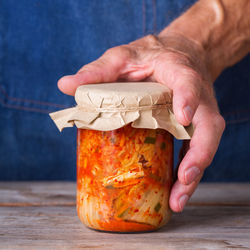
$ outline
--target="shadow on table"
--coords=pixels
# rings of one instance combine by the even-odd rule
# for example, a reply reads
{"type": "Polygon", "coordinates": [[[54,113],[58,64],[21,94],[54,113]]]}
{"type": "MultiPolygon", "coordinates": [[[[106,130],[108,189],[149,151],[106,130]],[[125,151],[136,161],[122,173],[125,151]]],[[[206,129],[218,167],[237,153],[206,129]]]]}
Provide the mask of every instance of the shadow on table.
{"type": "Polygon", "coordinates": [[[194,231],[201,233],[205,230],[206,232],[211,231],[212,233],[216,229],[217,231],[221,229],[233,229],[237,230],[239,228],[250,228],[245,221],[249,221],[250,213],[250,206],[241,206],[237,207],[233,206],[213,206],[211,207],[187,207],[183,212],[178,214],[174,213],[171,219],[167,225],[157,231],[158,232],[190,232],[191,229],[193,233],[194,231]]]}

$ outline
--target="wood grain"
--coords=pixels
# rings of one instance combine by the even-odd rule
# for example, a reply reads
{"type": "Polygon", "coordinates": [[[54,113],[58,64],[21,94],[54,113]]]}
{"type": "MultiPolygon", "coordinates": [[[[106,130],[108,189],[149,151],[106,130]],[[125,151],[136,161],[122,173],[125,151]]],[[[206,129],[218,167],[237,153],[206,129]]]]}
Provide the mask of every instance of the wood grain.
{"type": "Polygon", "coordinates": [[[250,184],[248,183],[200,183],[197,189],[194,194],[190,200],[189,205],[196,205],[194,206],[203,205],[208,206],[215,205],[224,206],[222,205],[241,206],[250,206],[250,184]]]}
{"type": "Polygon", "coordinates": [[[0,206],[58,206],[62,205],[67,206],[75,206],[75,201],[76,193],[75,189],[76,187],[75,183],[71,182],[0,182],[0,206]]]}
{"type": "MultiPolygon", "coordinates": [[[[75,192],[76,185],[72,182],[0,182],[0,206],[51,206],[53,205],[58,206],[62,205],[75,206],[75,198],[76,190],[75,192]]],[[[250,206],[250,183],[201,183],[193,195],[188,204],[198,206],[202,205],[206,206],[217,205],[234,205],[238,206],[245,205],[250,206]]]]}
{"type": "Polygon", "coordinates": [[[163,228],[156,232],[137,234],[114,234],[94,231],[87,228],[80,222],[76,214],[75,207],[75,183],[52,183],[0,183],[0,249],[105,249],[130,249],[145,250],[176,249],[250,249],[250,208],[249,204],[250,198],[250,184],[202,184],[197,191],[182,214],[174,214],[170,222],[163,228]]]}
{"type": "Polygon", "coordinates": [[[2,248],[20,249],[21,246],[25,249],[32,248],[37,249],[38,247],[56,249],[88,248],[109,249],[167,249],[168,247],[174,249],[184,249],[184,247],[191,249],[200,248],[204,249],[231,248],[250,248],[250,208],[248,207],[189,207],[181,214],[175,214],[169,224],[157,232],[138,234],[116,234],[97,232],[84,227],[80,222],[77,217],[74,207],[5,207],[0,208],[0,219],[1,223],[0,232],[0,243],[2,248]]]}

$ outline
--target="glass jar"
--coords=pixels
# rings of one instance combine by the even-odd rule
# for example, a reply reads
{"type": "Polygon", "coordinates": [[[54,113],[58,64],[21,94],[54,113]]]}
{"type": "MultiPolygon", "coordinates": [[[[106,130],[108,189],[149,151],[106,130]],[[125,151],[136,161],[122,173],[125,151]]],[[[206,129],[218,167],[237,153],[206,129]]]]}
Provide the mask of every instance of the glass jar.
{"type": "Polygon", "coordinates": [[[79,218],[87,227],[103,231],[120,232],[127,232],[150,231],[155,230],[163,226],[170,219],[171,213],[169,206],[169,196],[172,183],[173,159],[173,136],[168,132],[162,129],[152,129],[134,128],[129,124],[124,127],[110,131],[101,131],[85,129],[78,129],[77,148],[77,210],[79,218]]]}
{"type": "Polygon", "coordinates": [[[65,127],[71,127],[75,125],[78,129],[77,160],[77,209],[80,220],[88,227],[99,230],[115,232],[126,232],[149,231],[155,230],[161,227],[169,220],[171,213],[169,206],[169,196],[172,183],[173,159],[173,136],[178,139],[190,139],[193,132],[193,126],[185,127],[178,123],[173,112],[172,103],[172,91],[162,84],[153,82],[119,82],[115,83],[87,84],[78,87],[75,94],[77,106],[49,114],[61,132],[65,127]]]}

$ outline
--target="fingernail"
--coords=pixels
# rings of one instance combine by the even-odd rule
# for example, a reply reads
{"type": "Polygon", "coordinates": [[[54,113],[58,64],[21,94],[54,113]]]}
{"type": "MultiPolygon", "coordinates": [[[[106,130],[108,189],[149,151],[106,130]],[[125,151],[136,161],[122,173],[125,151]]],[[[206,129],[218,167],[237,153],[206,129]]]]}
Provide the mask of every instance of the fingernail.
{"type": "Polygon", "coordinates": [[[200,173],[200,169],[197,167],[192,167],[188,169],[185,172],[185,180],[186,184],[190,184],[191,183],[198,177],[200,173]]]}
{"type": "Polygon", "coordinates": [[[194,114],[193,109],[189,106],[185,106],[187,107],[184,107],[183,111],[186,119],[187,121],[191,122],[194,114]]]}
{"type": "Polygon", "coordinates": [[[181,196],[179,200],[179,207],[181,211],[183,210],[185,205],[187,202],[189,198],[190,197],[186,194],[185,194],[181,196]]]}

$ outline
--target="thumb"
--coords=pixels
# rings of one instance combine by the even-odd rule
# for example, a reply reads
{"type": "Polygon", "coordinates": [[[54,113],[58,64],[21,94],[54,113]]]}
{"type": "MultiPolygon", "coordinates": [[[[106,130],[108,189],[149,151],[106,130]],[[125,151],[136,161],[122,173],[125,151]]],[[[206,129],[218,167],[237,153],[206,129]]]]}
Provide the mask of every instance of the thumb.
{"type": "Polygon", "coordinates": [[[97,83],[106,82],[111,82],[117,80],[122,70],[125,66],[129,57],[127,50],[121,47],[115,47],[108,50],[98,59],[88,64],[83,67],[74,75],[65,76],[61,78],[58,82],[58,88],[64,93],[70,95],[74,95],[76,90],[78,86],[85,84],[97,83]]]}

